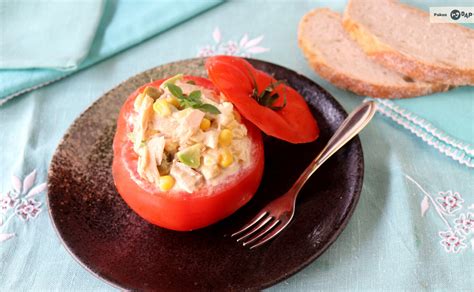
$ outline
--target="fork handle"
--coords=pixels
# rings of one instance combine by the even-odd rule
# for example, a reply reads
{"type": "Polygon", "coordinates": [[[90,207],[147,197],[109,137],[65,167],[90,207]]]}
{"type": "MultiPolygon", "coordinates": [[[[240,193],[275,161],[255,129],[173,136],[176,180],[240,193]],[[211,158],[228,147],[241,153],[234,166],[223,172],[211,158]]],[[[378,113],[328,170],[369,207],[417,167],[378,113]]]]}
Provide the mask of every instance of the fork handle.
{"type": "Polygon", "coordinates": [[[291,190],[295,197],[312,174],[330,157],[363,129],[367,125],[374,115],[376,111],[376,105],[374,101],[370,101],[363,103],[350,113],[350,115],[345,119],[324,148],[305,170],[292,187],[291,190]]]}

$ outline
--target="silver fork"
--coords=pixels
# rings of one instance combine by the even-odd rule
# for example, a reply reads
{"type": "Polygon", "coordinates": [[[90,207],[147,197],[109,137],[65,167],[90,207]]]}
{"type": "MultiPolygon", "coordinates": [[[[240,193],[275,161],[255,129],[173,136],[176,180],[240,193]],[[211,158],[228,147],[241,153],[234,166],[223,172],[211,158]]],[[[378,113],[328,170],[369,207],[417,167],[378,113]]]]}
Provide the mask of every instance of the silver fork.
{"type": "Polygon", "coordinates": [[[324,148],[303,172],[288,192],[268,204],[251,220],[238,231],[232,234],[231,237],[240,236],[236,242],[243,242],[243,246],[248,246],[252,249],[260,246],[267,242],[279,234],[291,221],[295,212],[295,203],[300,190],[314,172],[330,157],[363,129],[367,125],[374,115],[376,110],[376,105],[374,101],[370,101],[362,104],[353,111],[350,114],[343,122],[324,148]]]}

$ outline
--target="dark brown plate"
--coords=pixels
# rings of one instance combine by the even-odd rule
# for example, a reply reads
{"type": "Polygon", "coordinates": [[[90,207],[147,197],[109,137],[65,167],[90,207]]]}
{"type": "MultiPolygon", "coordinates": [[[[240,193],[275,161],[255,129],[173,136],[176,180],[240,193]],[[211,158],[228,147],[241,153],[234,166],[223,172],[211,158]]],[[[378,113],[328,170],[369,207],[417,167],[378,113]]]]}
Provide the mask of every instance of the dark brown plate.
{"type": "Polygon", "coordinates": [[[145,290],[255,290],[270,286],[294,274],[317,258],[337,237],[346,225],[358,201],[363,181],[363,155],[360,140],[356,138],[341,150],[316,172],[303,189],[298,199],[295,218],[282,234],[265,246],[251,251],[237,244],[228,234],[238,229],[266,203],[284,193],[303,170],[321,149],[346,116],[345,112],[332,96],[312,81],[288,69],[264,61],[250,60],[255,67],[272,74],[278,79],[284,79],[305,97],[321,129],[320,137],[316,142],[303,145],[294,145],[265,136],[265,171],[262,183],[253,200],[234,215],[208,228],[191,232],[177,232],[163,229],[148,223],[135,214],[125,203],[116,191],[111,173],[112,145],[117,115],[122,104],[129,94],[144,83],[179,73],[206,76],[202,59],[192,59],[164,65],[139,74],[122,83],[101,97],[76,120],[65,135],[55,153],[49,170],[48,185],[48,201],[51,218],[66,248],[86,269],[110,283],[124,289],[145,290]]]}

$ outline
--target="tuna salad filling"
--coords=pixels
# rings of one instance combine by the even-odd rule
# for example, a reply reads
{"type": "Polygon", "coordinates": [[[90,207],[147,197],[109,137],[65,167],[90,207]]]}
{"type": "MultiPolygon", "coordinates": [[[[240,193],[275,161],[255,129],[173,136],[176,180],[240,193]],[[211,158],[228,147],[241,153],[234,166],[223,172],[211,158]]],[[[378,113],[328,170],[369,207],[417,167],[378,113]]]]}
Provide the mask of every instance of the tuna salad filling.
{"type": "Polygon", "coordinates": [[[246,167],[250,162],[251,143],[245,125],[241,123],[239,114],[230,102],[220,100],[214,91],[196,85],[191,81],[186,82],[180,74],[167,80],[159,87],[147,87],[136,98],[134,104],[134,114],[130,115],[129,122],[133,130],[129,134],[129,138],[133,144],[133,150],[138,156],[137,171],[141,178],[158,187],[161,191],[182,190],[191,193],[206,185],[216,185],[224,182],[227,177],[246,167]]]}

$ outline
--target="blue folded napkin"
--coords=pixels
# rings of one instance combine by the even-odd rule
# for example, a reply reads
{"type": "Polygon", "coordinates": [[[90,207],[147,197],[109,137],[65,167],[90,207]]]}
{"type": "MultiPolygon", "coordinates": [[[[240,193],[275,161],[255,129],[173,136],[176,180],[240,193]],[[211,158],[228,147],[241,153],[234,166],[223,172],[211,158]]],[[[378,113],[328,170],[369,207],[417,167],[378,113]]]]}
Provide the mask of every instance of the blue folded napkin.
{"type": "MultiPolygon", "coordinates": [[[[32,7],[26,10],[32,19],[27,19],[23,16],[16,18],[17,12],[13,13],[13,7],[23,7],[16,2],[1,2],[2,6],[0,14],[2,24],[15,18],[15,23],[25,21],[17,28],[9,23],[8,27],[13,31],[6,33],[9,38],[21,38],[16,32],[23,30],[27,27],[36,27],[39,23],[42,28],[47,23],[50,39],[63,38],[76,44],[81,40],[83,41],[79,46],[83,48],[69,51],[76,52],[75,62],[67,62],[62,64],[70,71],[62,71],[49,69],[9,70],[0,70],[0,105],[14,97],[56,81],[87,67],[141,42],[180,23],[222,2],[222,0],[178,1],[167,0],[155,1],[137,1],[129,0],[107,1],[95,37],[89,50],[86,49],[88,43],[84,36],[86,29],[81,29],[82,37],[78,36],[76,31],[71,29],[70,34],[67,33],[68,29],[63,27],[64,23],[71,24],[67,22],[62,22],[54,27],[54,21],[43,19],[53,15],[46,13],[35,15],[32,7]],[[79,51],[83,52],[88,51],[87,57],[80,63],[79,51]],[[8,12],[13,14],[7,16],[8,12]]],[[[71,25],[71,28],[81,26],[92,27],[97,20],[97,15],[101,14],[101,1],[88,5],[76,5],[79,1],[75,1],[59,5],[55,10],[55,14],[69,13],[68,19],[74,19],[79,18],[77,24],[71,25]],[[90,10],[93,4],[97,9],[89,15],[85,15],[85,10],[90,10]]],[[[34,67],[54,67],[54,64],[40,63],[44,58],[37,53],[35,65],[28,65],[28,60],[22,60],[23,66],[34,67]]],[[[39,1],[33,6],[37,7],[37,11],[45,11],[56,5],[56,1],[39,1]]],[[[11,54],[15,49],[14,45],[1,43],[0,48],[8,48],[4,54],[11,54]]],[[[45,41],[42,47],[43,55],[47,53],[54,55],[54,52],[45,52],[47,48],[54,47],[45,41]]],[[[32,37],[30,33],[39,32],[39,28],[29,30],[26,38],[32,37]]],[[[41,40],[41,36],[35,36],[30,42],[41,40]]],[[[56,66],[66,58],[56,58],[56,66]]],[[[2,25],[1,31],[6,30],[2,25]]],[[[6,65],[10,61],[4,61],[6,65]]],[[[90,27],[89,32],[94,30],[90,27]]]]}
{"type": "Polygon", "coordinates": [[[2,34],[0,40],[0,69],[46,68],[51,68],[65,70],[75,69],[88,53],[101,18],[105,0],[87,0],[75,1],[71,0],[61,1],[46,1],[22,0],[20,1],[1,1],[0,12],[0,25],[2,34]]]}

